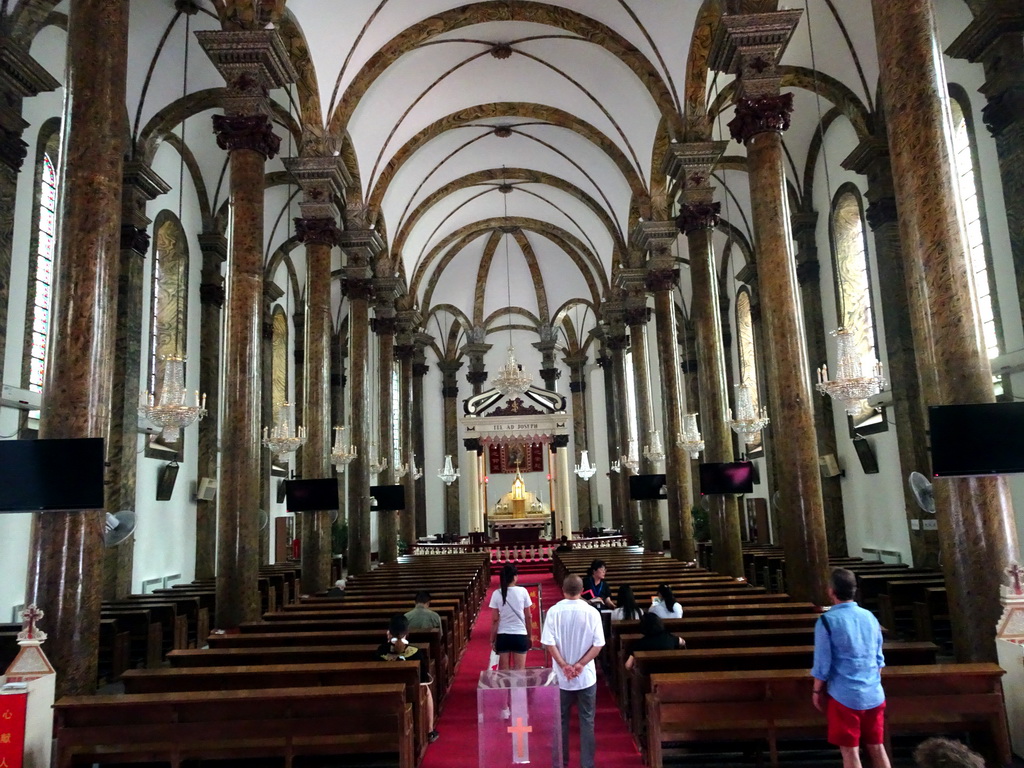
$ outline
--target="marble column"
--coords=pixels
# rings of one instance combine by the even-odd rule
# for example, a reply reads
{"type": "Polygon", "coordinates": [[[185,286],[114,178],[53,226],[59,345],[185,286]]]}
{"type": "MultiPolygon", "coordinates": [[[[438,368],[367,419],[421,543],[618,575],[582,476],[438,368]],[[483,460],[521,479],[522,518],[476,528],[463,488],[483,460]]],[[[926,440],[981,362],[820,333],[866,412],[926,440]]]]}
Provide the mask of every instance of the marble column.
{"type": "MultiPolygon", "coordinates": [[[[305,398],[306,394],[305,371],[305,346],[307,334],[306,323],[306,309],[301,303],[301,295],[295,297],[295,308],[290,319],[291,323],[291,331],[290,336],[293,349],[292,382],[293,418],[296,425],[305,424],[305,398]]],[[[292,473],[298,478],[307,477],[304,470],[304,451],[300,450],[291,455],[290,462],[292,473]]],[[[272,375],[268,366],[266,376],[272,375]]],[[[273,318],[268,314],[268,320],[273,318]]],[[[266,538],[269,540],[269,530],[266,538]]],[[[264,389],[269,391],[270,387],[264,389]]],[[[267,355],[271,354],[268,350],[267,355]]]]}
{"type": "MultiPolygon", "coordinates": [[[[121,244],[111,418],[107,447],[108,477],[107,512],[114,514],[122,510],[135,510],[139,435],[138,431],[139,373],[142,359],[144,276],[145,258],[149,250],[150,240],[147,228],[151,222],[146,213],[146,203],[169,191],[168,185],[147,166],[139,161],[132,161],[125,164],[122,194],[121,244]]],[[[132,539],[104,552],[104,600],[120,599],[131,593],[134,544],[132,539]]]]}
{"type": "MultiPolygon", "coordinates": [[[[371,471],[372,484],[392,485],[396,483],[397,475],[394,446],[396,439],[393,426],[393,414],[398,404],[395,403],[392,383],[395,371],[395,341],[398,325],[395,307],[396,278],[384,278],[382,285],[380,279],[375,279],[374,317],[371,327],[377,338],[378,347],[377,364],[377,375],[379,379],[377,409],[379,417],[378,430],[378,458],[387,462],[382,471],[374,478],[371,471]]],[[[378,516],[378,556],[381,563],[397,562],[398,554],[398,511],[378,511],[370,513],[378,516]]],[[[408,460],[403,455],[403,462],[408,460]]]]}
{"type": "MultiPolygon", "coordinates": [[[[442,375],[443,424],[444,440],[444,453],[451,456],[456,467],[459,465],[459,461],[458,388],[457,372],[463,365],[462,360],[439,360],[438,365],[442,375]]],[[[461,533],[460,492],[460,484],[457,480],[451,484],[446,486],[444,492],[444,507],[445,533],[455,535],[461,533]]],[[[461,473],[469,473],[469,467],[463,463],[461,473]]]]}
{"type": "Polygon", "coordinates": [[[668,516],[670,551],[673,557],[686,561],[695,560],[692,530],[692,506],[690,460],[688,454],[678,442],[683,429],[682,414],[684,395],[682,390],[674,298],[679,275],[673,251],[678,234],[675,223],[669,222],[641,222],[632,238],[649,255],[646,265],[645,286],[654,297],[658,357],[664,430],[663,437],[668,494],[668,516]]]}
{"type": "MultiPolygon", "coordinates": [[[[222,314],[225,301],[224,279],[221,273],[221,265],[227,260],[227,240],[220,232],[201,233],[198,238],[202,256],[200,295],[200,320],[199,369],[200,391],[206,394],[207,415],[198,424],[198,449],[197,466],[199,478],[218,479],[220,376],[222,314]]],[[[212,501],[197,499],[196,524],[195,572],[197,579],[213,578],[216,574],[216,550],[218,493],[212,501]]]]}
{"type": "MultiPolygon", "coordinates": [[[[371,440],[369,356],[369,301],[373,292],[371,266],[384,247],[383,240],[375,230],[359,228],[342,231],[342,246],[347,258],[344,274],[344,290],[349,303],[349,366],[348,385],[351,407],[350,412],[349,439],[357,448],[358,455],[347,467],[348,557],[349,574],[360,575],[370,570],[371,541],[368,452],[371,440]]],[[[359,225],[366,223],[355,217],[359,225]]]]}
{"type": "Polygon", "coordinates": [[[939,567],[939,531],[925,530],[920,520],[932,517],[921,510],[906,479],[913,470],[929,475],[930,457],[928,449],[926,412],[917,373],[917,363],[907,297],[903,255],[884,126],[876,126],[882,136],[865,139],[842,163],[844,168],[868,176],[866,220],[873,233],[877,270],[876,281],[881,299],[880,306],[884,326],[886,375],[890,382],[892,404],[886,407],[887,414],[891,409],[898,446],[905,512],[908,522],[912,559],[916,566],[939,567]],[[909,523],[918,521],[916,530],[909,523]]]}
{"type": "MultiPolygon", "coordinates": [[[[29,146],[22,138],[22,133],[30,124],[21,117],[22,100],[60,87],[60,83],[32,58],[29,52],[9,35],[2,35],[0,39],[0,317],[7,318],[10,286],[17,179],[29,146]]],[[[6,348],[7,322],[0,323],[0,360],[6,348]]]]}
{"type": "Polygon", "coordinates": [[[463,347],[463,354],[468,358],[469,364],[466,378],[472,387],[472,395],[478,395],[483,391],[483,387],[488,377],[485,366],[484,359],[486,353],[490,350],[492,345],[485,343],[486,335],[485,329],[479,326],[475,326],[467,331],[468,342],[463,347]]]}
{"type": "MultiPolygon", "coordinates": [[[[982,403],[994,401],[991,373],[972,290],[972,274],[957,195],[945,77],[932,0],[872,0],[880,70],[880,82],[888,123],[889,152],[902,242],[915,244],[913,250],[904,252],[904,267],[923,398],[929,404],[982,403]]],[[[1007,564],[1017,556],[1018,546],[1010,493],[1004,477],[936,479],[933,483],[955,649],[958,661],[995,661],[995,627],[1001,612],[998,587],[1005,582],[1007,564]]]]}
{"type": "Polygon", "coordinates": [[[427,476],[424,423],[424,378],[430,368],[426,363],[425,349],[433,339],[426,333],[415,333],[413,337],[414,350],[412,362],[412,411],[413,449],[417,457],[423,475],[415,481],[415,514],[417,538],[428,534],[428,527],[426,501],[426,486],[427,476]]]}
{"type": "MultiPolygon", "coordinates": [[[[306,441],[301,450],[303,478],[335,478],[335,473],[330,458],[332,439],[330,372],[332,330],[331,301],[331,273],[332,249],[339,244],[338,210],[334,200],[342,198],[349,179],[342,163],[334,156],[291,157],[285,161],[286,168],[302,189],[304,199],[299,204],[301,217],[294,220],[297,239],[305,245],[306,259],[305,313],[303,355],[303,423],[306,429],[306,441]]],[[[301,513],[301,578],[304,591],[314,593],[331,587],[331,513],[327,511],[301,513]]]]}
{"type": "Polygon", "coordinates": [[[1016,278],[1018,299],[1024,312],[1024,33],[1024,9],[1018,0],[987,0],[974,19],[947,49],[950,56],[984,64],[986,80],[981,90],[988,102],[982,111],[982,119],[995,141],[1011,250],[1016,278]]]}
{"type": "MultiPolygon", "coordinates": [[[[644,269],[620,270],[617,277],[620,286],[626,293],[624,319],[629,329],[630,348],[636,405],[637,429],[640,465],[638,474],[654,474],[658,472],[658,464],[643,454],[643,448],[649,444],[652,431],[657,428],[653,408],[650,380],[647,338],[647,325],[651,318],[651,311],[647,304],[647,299],[644,269]]],[[[659,502],[650,500],[639,502],[645,549],[652,552],[663,552],[663,538],[659,502]]]]}
{"type": "MultiPolygon", "coordinates": [[[[261,388],[260,403],[260,421],[262,425],[273,425],[277,417],[277,409],[281,404],[274,401],[273,377],[274,373],[274,306],[285,294],[285,290],[274,282],[264,281],[262,296],[261,337],[261,359],[262,381],[268,383],[261,388]]],[[[260,455],[260,473],[259,502],[261,510],[268,511],[275,463],[273,452],[267,446],[261,446],[260,455]]],[[[269,524],[259,529],[259,561],[261,565],[270,562],[270,528],[269,524]]],[[[277,466],[291,469],[291,475],[301,477],[297,470],[297,456],[293,454],[291,468],[283,456],[277,459],[277,466]]],[[[297,524],[296,537],[302,541],[301,516],[295,519],[297,524]]],[[[296,415],[294,424],[301,425],[301,420],[296,415]]]]}
{"type": "MultiPolygon", "coordinates": [[[[120,259],[120,238],[124,135],[120,129],[126,91],[128,0],[72,0],[69,6],[66,87],[63,118],[64,136],[60,162],[64,201],[76,201],[63,210],[54,288],[54,308],[41,414],[40,438],[106,437],[111,424],[110,407],[116,343],[115,325],[120,259]],[[95,29],[103,30],[103,45],[95,45],[95,29]]],[[[89,694],[95,692],[102,583],[104,510],[33,513],[26,604],[35,604],[45,612],[45,628],[50,637],[45,650],[57,672],[57,696],[89,694]]]]}
{"type": "Polygon", "coordinates": [[[398,310],[399,332],[395,354],[399,361],[400,380],[399,393],[400,427],[399,443],[403,460],[409,467],[401,480],[405,490],[405,509],[399,514],[399,532],[401,540],[410,546],[416,542],[417,534],[416,479],[413,474],[413,463],[423,463],[422,454],[417,458],[414,442],[413,397],[414,379],[413,375],[414,357],[416,350],[413,340],[414,331],[421,321],[420,313],[413,309],[406,308],[398,310]]]}
{"type": "Polygon", "coordinates": [[[739,91],[735,117],[729,125],[733,138],[746,145],[752,210],[766,341],[774,364],[767,384],[773,428],[786,436],[778,442],[779,489],[783,510],[782,543],[787,561],[795,565],[786,569],[787,591],[796,599],[827,605],[828,558],[809,363],[801,314],[785,178],[782,132],[789,126],[793,94],[780,94],[780,75],[776,66],[799,20],[800,9],[724,17],[712,45],[711,60],[714,69],[738,75],[739,91]]]}
{"type": "MultiPolygon", "coordinates": [[[[578,456],[582,456],[582,451],[588,449],[588,423],[585,392],[586,388],[585,368],[588,358],[582,354],[566,354],[563,358],[570,371],[570,388],[573,414],[573,438],[578,456]]],[[[591,485],[594,479],[585,480],[577,475],[575,485],[579,525],[580,529],[591,528],[594,524],[591,485]]],[[[591,462],[596,464],[597,458],[593,457],[591,462]]]]}
{"type": "Polygon", "coordinates": [[[630,339],[624,319],[624,308],[621,302],[608,301],[601,310],[606,323],[606,340],[611,351],[613,375],[615,382],[615,393],[620,396],[614,403],[616,419],[618,423],[617,430],[619,440],[616,460],[620,462],[620,470],[618,474],[618,498],[623,532],[632,541],[640,539],[640,514],[639,503],[630,500],[629,487],[629,478],[633,473],[622,461],[628,455],[630,434],[637,429],[635,424],[630,425],[630,416],[627,406],[627,377],[632,376],[632,371],[627,368],[627,353],[630,343],[630,339]]]}
{"type": "Polygon", "coordinates": [[[601,356],[596,360],[603,372],[606,428],[606,457],[607,465],[605,473],[609,480],[610,489],[609,516],[607,521],[600,518],[595,522],[602,524],[608,523],[611,527],[617,529],[622,526],[622,518],[620,502],[621,496],[621,474],[612,470],[612,465],[620,460],[617,449],[620,442],[618,427],[619,420],[616,406],[623,401],[616,393],[613,361],[608,343],[604,338],[603,329],[599,326],[602,342],[601,356]]]}
{"type": "Polygon", "coordinates": [[[545,388],[550,391],[555,391],[557,381],[561,376],[561,371],[557,366],[556,353],[558,333],[552,325],[543,325],[538,330],[542,340],[531,345],[542,354],[542,366],[539,372],[545,388]]]}
{"type": "MultiPolygon", "coordinates": [[[[809,360],[815,367],[828,361],[821,293],[820,274],[816,238],[817,211],[809,210],[792,213],[791,226],[796,245],[797,277],[799,285],[809,360]]],[[[847,556],[848,551],[840,474],[833,477],[822,477],[821,482],[828,551],[831,556],[847,556]]],[[[836,433],[832,398],[818,395],[814,408],[815,424],[819,456],[836,455],[836,433]]]]}
{"type": "Polygon", "coordinates": [[[553,505],[555,509],[555,523],[554,538],[559,539],[563,536],[571,539],[573,535],[571,500],[571,475],[568,454],[568,435],[564,436],[556,436],[553,442],[555,449],[555,468],[554,474],[556,481],[556,498],[553,505]]]}
{"type": "Polygon", "coordinates": [[[469,514],[468,519],[468,528],[470,532],[478,532],[483,530],[482,520],[479,519],[480,498],[479,453],[480,449],[479,440],[467,438],[464,442],[465,451],[463,459],[463,467],[462,472],[465,478],[468,496],[467,505],[469,514]]]}
{"type": "MultiPolygon", "coordinates": [[[[682,376],[682,385],[685,395],[686,412],[698,414],[702,412],[699,389],[698,365],[696,347],[696,335],[693,329],[693,324],[684,320],[679,325],[678,336],[681,342],[681,359],[680,369],[682,376]]],[[[691,499],[696,500],[700,499],[700,493],[699,470],[696,465],[702,458],[690,459],[691,481],[691,499]]],[[[691,520],[693,505],[691,504],[691,520]]]]}

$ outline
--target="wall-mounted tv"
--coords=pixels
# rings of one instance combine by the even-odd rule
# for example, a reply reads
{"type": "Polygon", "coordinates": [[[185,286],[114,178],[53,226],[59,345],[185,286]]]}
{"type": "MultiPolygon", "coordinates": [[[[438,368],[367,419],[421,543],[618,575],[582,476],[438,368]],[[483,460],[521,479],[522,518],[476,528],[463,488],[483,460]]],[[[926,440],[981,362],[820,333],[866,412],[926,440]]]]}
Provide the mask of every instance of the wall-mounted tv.
{"type": "Polygon", "coordinates": [[[396,511],[405,509],[405,487],[399,484],[397,485],[379,485],[370,487],[370,495],[373,499],[372,508],[378,511],[396,511]]]}
{"type": "Polygon", "coordinates": [[[928,408],[932,466],[932,474],[937,477],[1024,473],[1024,402],[973,404],[934,406],[928,408]]]}
{"type": "Polygon", "coordinates": [[[286,481],[286,508],[291,512],[316,511],[324,511],[337,510],[339,506],[339,495],[338,482],[336,478],[327,478],[323,479],[299,479],[286,481]]]}
{"type": "Polygon", "coordinates": [[[723,463],[703,463],[699,464],[700,480],[700,491],[702,495],[717,494],[744,494],[753,492],[753,463],[749,461],[723,463]]]}
{"type": "Polygon", "coordinates": [[[104,508],[105,447],[103,438],[76,438],[67,439],[0,440],[0,512],[93,510],[104,508]]]}
{"type": "Polygon", "coordinates": [[[630,499],[639,501],[652,500],[667,500],[666,474],[650,474],[648,475],[633,475],[629,477],[629,483],[630,499]]]}

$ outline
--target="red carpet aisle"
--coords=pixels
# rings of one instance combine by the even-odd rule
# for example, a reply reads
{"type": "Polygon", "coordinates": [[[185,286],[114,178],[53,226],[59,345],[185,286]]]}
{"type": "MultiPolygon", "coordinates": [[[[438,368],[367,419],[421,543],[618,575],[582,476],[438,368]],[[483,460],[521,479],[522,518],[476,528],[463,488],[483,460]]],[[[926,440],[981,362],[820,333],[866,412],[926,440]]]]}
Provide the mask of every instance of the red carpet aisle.
{"type": "MultiPolygon", "coordinates": [[[[473,629],[471,639],[463,656],[443,712],[436,725],[441,735],[439,740],[428,747],[421,768],[475,768],[479,765],[477,739],[477,685],[479,674],[487,665],[490,653],[489,636],[492,617],[490,611],[484,607],[473,629]]],[[[597,746],[596,768],[642,768],[643,764],[603,678],[599,674],[596,724],[597,746]]],[[[519,583],[523,585],[541,583],[544,610],[562,598],[551,574],[541,575],[525,574],[519,583]]],[[[570,749],[570,768],[578,768],[579,762],[577,718],[573,709],[570,749]]],[[[543,665],[543,653],[531,652],[528,658],[528,666],[543,665]]],[[[492,577],[492,590],[498,586],[498,577],[492,577]]],[[[485,601],[485,607],[490,600],[490,591],[485,601]]]]}

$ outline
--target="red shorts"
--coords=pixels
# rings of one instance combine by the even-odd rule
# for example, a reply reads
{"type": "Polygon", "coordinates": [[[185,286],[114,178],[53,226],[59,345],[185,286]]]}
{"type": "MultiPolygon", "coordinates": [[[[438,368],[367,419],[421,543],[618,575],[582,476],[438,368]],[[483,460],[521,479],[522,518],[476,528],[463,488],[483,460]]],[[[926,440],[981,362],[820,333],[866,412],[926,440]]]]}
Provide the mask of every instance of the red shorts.
{"type": "Polygon", "coordinates": [[[882,744],[884,740],[884,718],[885,702],[874,708],[866,710],[856,710],[848,708],[834,699],[829,698],[827,708],[828,742],[839,747],[859,747],[862,739],[866,745],[882,744]]]}

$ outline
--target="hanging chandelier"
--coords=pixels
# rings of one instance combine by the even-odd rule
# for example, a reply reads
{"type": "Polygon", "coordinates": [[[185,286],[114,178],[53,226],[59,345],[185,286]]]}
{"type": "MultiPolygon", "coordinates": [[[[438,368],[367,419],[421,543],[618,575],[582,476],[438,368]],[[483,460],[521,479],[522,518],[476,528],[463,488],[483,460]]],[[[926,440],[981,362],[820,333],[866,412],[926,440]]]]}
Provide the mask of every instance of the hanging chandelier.
{"type": "Polygon", "coordinates": [[[187,393],[184,384],[184,357],[173,355],[162,358],[164,367],[159,402],[156,401],[155,392],[143,392],[140,396],[139,415],[162,428],[161,437],[165,442],[174,442],[179,439],[181,428],[186,427],[207,415],[205,394],[200,398],[199,391],[195,392],[195,405],[186,404],[187,393]]]}
{"type": "Polygon", "coordinates": [[[698,412],[683,414],[683,432],[676,436],[678,445],[688,452],[691,459],[697,459],[700,452],[704,450],[705,443],[700,434],[697,422],[698,412]]]}
{"type": "Polygon", "coordinates": [[[621,473],[621,463],[618,459],[610,463],[610,471],[617,473],[621,473]]]}
{"type": "Polygon", "coordinates": [[[817,371],[817,387],[818,391],[843,404],[846,413],[852,416],[861,411],[863,401],[870,397],[879,393],[886,384],[881,363],[876,359],[871,367],[872,375],[864,376],[864,361],[858,356],[852,332],[845,328],[840,328],[830,333],[837,338],[837,378],[829,381],[827,364],[821,366],[817,371]]]}
{"type": "Polygon", "coordinates": [[[373,474],[379,474],[387,468],[388,464],[388,460],[385,456],[378,461],[377,454],[377,447],[375,443],[371,443],[369,455],[368,470],[373,474]]]}
{"type": "Polygon", "coordinates": [[[650,444],[645,446],[643,453],[646,458],[655,463],[663,461],[666,456],[660,431],[655,429],[651,431],[649,436],[650,444]]]}
{"type": "Polygon", "coordinates": [[[749,445],[755,442],[757,436],[769,423],[766,408],[762,407],[759,414],[755,409],[750,385],[745,383],[736,385],[736,404],[737,408],[736,417],[733,419],[733,411],[729,408],[729,422],[731,427],[743,440],[745,444],[749,445]]]}
{"type": "Polygon", "coordinates": [[[582,449],[581,456],[580,464],[575,465],[575,474],[586,482],[593,477],[597,470],[596,466],[591,464],[587,449],[582,449]]]}
{"type": "Polygon", "coordinates": [[[620,469],[624,467],[635,473],[639,467],[638,443],[636,438],[630,438],[628,442],[628,454],[621,456],[620,469]]]}
{"type": "Polygon", "coordinates": [[[415,454],[410,454],[410,458],[409,471],[413,480],[416,481],[423,477],[423,473],[422,469],[417,467],[415,454]]]}
{"type": "Polygon", "coordinates": [[[306,441],[306,432],[304,427],[300,426],[295,430],[292,425],[294,420],[294,405],[285,401],[277,408],[277,418],[273,427],[264,427],[262,443],[278,456],[297,451],[306,441]]]}
{"type": "Polygon", "coordinates": [[[331,457],[331,462],[339,471],[343,471],[357,456],[357,451],[355,446],[347,442],[346,435],[347,431],[347,427],[343,426],[334,427],[335,437],[331,457]]]}
{"type": "Polygon", "coordinates": [[[449,487],[455,480],[459,478],[459,470],[453,467],[452,459],[451,455],[446,455],[445,457],[443,469],[436,475],[449,487]]]}
{"type": "Polygon", "coordinates": [[[508,349],[508,355],[505,365],[499,371],[493,380],[494,386],[503,395],[507,395],[526,392],[533,380],[521,367],[516,361],[514,347],[510,345],[508,349]]]}

